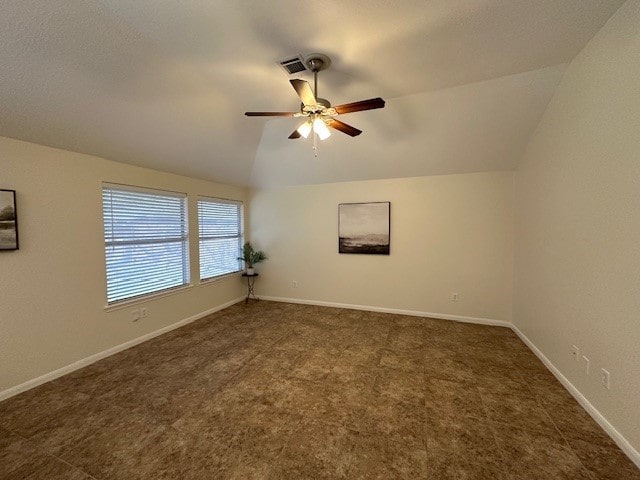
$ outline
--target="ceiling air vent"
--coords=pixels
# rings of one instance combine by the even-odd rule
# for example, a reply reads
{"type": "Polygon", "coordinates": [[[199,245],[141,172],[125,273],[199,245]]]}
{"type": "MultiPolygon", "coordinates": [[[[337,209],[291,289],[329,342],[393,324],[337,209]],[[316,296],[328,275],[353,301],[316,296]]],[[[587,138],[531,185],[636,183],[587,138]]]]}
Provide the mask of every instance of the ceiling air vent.
{"type": "Polygon", "coordinates": [[[290,75],[292,75],[307,70],[303,57],[299,54],[298,56],[290,58],[284,60],[279,62],[279,65],[290,75]]]}

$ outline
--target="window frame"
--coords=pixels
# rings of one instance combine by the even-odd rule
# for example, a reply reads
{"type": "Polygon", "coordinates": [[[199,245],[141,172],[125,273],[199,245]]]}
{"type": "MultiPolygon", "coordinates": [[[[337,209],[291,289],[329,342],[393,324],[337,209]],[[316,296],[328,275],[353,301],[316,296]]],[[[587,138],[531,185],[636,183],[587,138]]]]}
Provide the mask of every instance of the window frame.
{"type": "Polygon", "coordinates": [[[196,200],[196,204],[198,224],[198,250],[199,282],[203,284],[219,280],[228,276],[237,275],[243,271],[242,260],[237,260],[237,266],[235,270],[213,275],[203,277],[203,242],[222,239],[237,239],[238,248],[237,249],[236,258],[241,256],[241,251],[244,240],[244,202],[240,200],[228,199],[224,198],[199,195],[196,200]],[[238,211],[237,226],[238,226],[237,233],[230,235],[203,235],[203,226],[201,210],[201,203],[208,204],[218,204],[233,205],[237,207],[238,211]]]}
{"type": "MultiPolygon", "coordinates": [[[[192,286],[191,279],[189,229],[189,217],[188,194],[180,192],[113,183],[103,182],[101,188],[102,202],[104,254],[105,268],[105,280],[106,308],[111,309],[133,303],[139,302],[152,297],[163,296],[192,286]],[[174,273],[181,269],[181,281],[172,285],[162,285],[152,290],[148,290],[149,284],[142,281],[137,285],[139,293],[135,293],[135,287],[128,296],[117,295],[117,291],[110,293],[110,271],[114,275],[118,274],[117,269],[110,270],[109,265],[110,261],[109,250],[121,247],[134,246],[141,247],[145,245],[153,248],[163,244],[178,244],[180,252],[178,259],[179,263],[179,269],[174,269],[174,273]],[[114,218],[113,203],[107,205],[107,201],[113,201],[113,193],[108,192],[116,192],[120,195],[133,194],[164,197],[165,201],[169,199],[179,199],[180,203],[176,206],[179,220],[172,225],[180,228],[180,235],[170,235],[132,239],[118,239],[119,235],[114,232],[114,218]]],[[[163,257],[164,253],[157,255],[160,260],[172,257],[163,257]]],[[[157,206],[161,208],[161,200],[157,206]]],[[[126,278],[136,278],[132,275],[126,278]]],[[[129,232],[131,236],[136,232],[129,232]]],[[[151,230],[144,233],[153,233],[151,230]]],[[[151,271],[152,267],[146,266],[151,271]]],[[[127,268],[122,268],[121,273],[127,268]]]]}

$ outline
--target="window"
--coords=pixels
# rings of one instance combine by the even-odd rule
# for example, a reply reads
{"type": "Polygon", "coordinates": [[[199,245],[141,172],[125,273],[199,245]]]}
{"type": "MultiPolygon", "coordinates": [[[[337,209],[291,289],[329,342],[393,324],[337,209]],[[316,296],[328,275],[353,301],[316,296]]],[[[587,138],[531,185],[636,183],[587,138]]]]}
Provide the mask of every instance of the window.
{"type": "Polygon", "coordinates": [[[104,184],[102,192],[107,283],[107,303],[111,304],[128,299],[183,286],[189,283],[188,236],[186,194],[160,191],[117,185],[104,184]]]}
{"type": "Polygon", "coordinates": [[[242,270],[242,262],[237,259],[241,255],[242,241],[242,203],[235,201],[201,197],[198,202],[199,237],[200,255],[200,279],[204,280],[242,270]]]}

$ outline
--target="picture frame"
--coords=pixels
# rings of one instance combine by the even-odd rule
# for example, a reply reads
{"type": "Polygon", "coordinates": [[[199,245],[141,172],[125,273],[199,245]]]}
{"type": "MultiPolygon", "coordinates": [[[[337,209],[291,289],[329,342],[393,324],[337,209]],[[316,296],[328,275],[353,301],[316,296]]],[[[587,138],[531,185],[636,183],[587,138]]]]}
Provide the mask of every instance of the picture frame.
{"type": "Polygon", "coordinates": [[[341,203],[338,207],[338,242],[340,254],[390,255],[390,202],[369,202],[367,203],[341,203]]]}
{"type": "Polygon", "coordinates": [[[0,251],[10,251],[19,249],[18,224],[16,202],[16,190],[0,189],[0,251]]]}

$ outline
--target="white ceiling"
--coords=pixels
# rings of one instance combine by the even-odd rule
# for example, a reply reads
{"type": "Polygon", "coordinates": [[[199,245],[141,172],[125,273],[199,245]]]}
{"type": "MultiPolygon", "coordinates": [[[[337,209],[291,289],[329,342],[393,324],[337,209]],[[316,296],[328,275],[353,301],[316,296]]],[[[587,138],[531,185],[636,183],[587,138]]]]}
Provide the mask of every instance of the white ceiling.
{"type": "Polygon", "coordinates": [[[514,167],[569,62],[624,1],[620,0],[365,0],[340,1],[246,0],[2,0],[0,19],[0,135],[186,175],[240,185],[272,186],[510,169],[514,167]],[[355,139],[338,132],[319,144],[319,157],[314,158],[310,140],[287,140],[300,120],[244,117],[246,110],[297,110],[299,101],[277,61],[294,54],[325,53],[333,59],[331,68],[319,74],[319,94],[337,104],[381,96],[388,102],[385,109],[342,115],[340,119],[365,131],[355,139]]]}

